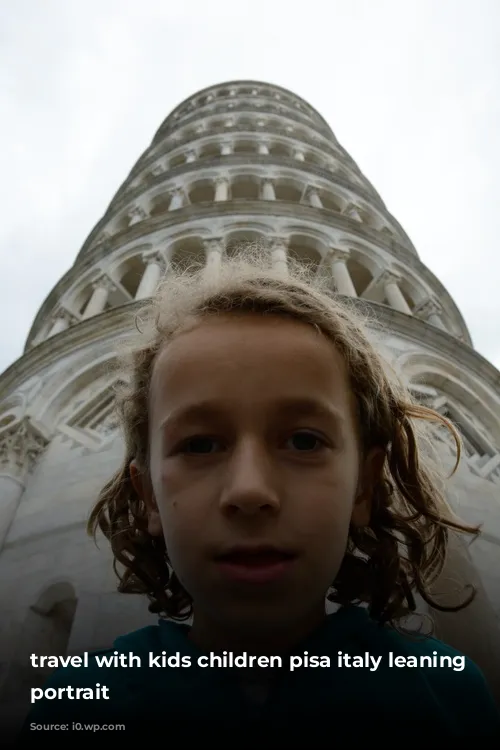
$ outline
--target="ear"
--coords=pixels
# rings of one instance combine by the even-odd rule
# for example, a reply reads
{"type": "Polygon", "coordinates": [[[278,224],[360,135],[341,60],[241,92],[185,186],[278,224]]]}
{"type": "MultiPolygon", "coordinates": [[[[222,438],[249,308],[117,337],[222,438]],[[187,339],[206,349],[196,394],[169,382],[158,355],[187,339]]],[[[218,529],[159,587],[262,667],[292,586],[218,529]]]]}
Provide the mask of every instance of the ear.
{"type": "Polygon", "coordinates": [[[373,495],[376,485],[380,481],[386,456],[386,451],[382,448],[372,448],[365,457],[361,468],[359,482],[351,519],[352,524],[359,527],[368,526],[370,521],[372,508],[373,495]]]}
{"type": "Polygon", "coordinates": [[[144,503],[147,509],[148,521],[148,532],[153,536],[161,536],[163,532],[161,522],[160,516],[149,477],[146,476],[139,468],[135,459],[129,465],[130,476],[133,487],[139,497],[144,503]]]}

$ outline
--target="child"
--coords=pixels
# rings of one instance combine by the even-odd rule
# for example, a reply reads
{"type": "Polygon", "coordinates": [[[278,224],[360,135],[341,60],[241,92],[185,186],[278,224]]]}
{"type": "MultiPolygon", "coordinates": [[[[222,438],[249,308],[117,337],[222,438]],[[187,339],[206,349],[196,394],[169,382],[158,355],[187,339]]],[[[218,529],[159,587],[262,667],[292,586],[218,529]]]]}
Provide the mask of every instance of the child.
{"type": "Polygon", "coordinates": [[[449,428],[461,449],[456,431],[443,417],[416,403],[386,368],[355,313],[339,298],[294,268],[286,277],[268,267],[265,252],[244,250],[244,255],[225,260],[216,278],[205,271],[168,276],[154,299],[134,353],[126,389],[118,399],[126,446],[123,466],[102,491],[88,523],[93,534],[99,527],[111,543],[122,592],[145,593],[160,622],[117,639],[111,650],[94,654],[89,667],[56,670],[45,687],[108,687],[109,700],[44,699],[36,703],[25,724],[24,738],[39,736],[29,725],[68,724],[71,736],[79,726],[121,724],[126,730],[113,732],[120,740],[140,731],[146,739],[216,742],[218,747],[316,747],[348,736],[356,748],[362,740],[392,744],[427,741],[457,744],[461,739],[494,738],[500,726],[493,700],[476,665],[436,639],[402,633],[404,618],[415,609],[414,592],[432,604],[430,586],[441,570],[449,532],[477,533],[454,518],[422,451],[419,427],[433,420],[449,428]],[[262,658],[254,667],[206,667],[211,654],[262,658]],[[116,653],[141,657],[141,666],[100,669],[94,659],[116,653]],[[289,670],[291,655],[303,661],[321,657],[320,664],[289,670]],[[160,659],[177,656],[192,666],[165,666],[160,659]],[[326,599],[337,604],[338,612],[326,615],[326,599]],[[354,657],[361,657],[364,667],[354,666],[354,657]]]}

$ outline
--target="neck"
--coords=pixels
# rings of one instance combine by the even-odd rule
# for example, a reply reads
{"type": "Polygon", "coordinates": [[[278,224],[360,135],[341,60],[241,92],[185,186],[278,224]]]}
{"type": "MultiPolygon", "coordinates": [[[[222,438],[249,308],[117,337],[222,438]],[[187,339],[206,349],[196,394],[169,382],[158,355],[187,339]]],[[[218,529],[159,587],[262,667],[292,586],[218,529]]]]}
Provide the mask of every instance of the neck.
{"type": "Polygon", "coordinates": [[[223,622],[201,612],[195,611],[193,623],[189,635],[190,640],[200,649],[217,653],[224,651],[230,651],[235,654],[247,652],[253,655],[275,655],[292,650],[319,627],[326,618],[325,607],[323,602],[321,606],[295,620],[266,627],[260,627],[253,622],[251,626],[241,627],[233,621],[223,622]]]}

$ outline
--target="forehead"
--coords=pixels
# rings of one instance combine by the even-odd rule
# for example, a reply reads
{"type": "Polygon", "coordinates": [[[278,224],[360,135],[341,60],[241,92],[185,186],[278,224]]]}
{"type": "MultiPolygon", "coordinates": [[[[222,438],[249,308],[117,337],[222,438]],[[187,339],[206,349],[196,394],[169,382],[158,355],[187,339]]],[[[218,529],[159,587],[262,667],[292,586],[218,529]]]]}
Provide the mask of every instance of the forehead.
{"type": "Polygon", "coordinates": [[[340,354],[329,339],[309,324],[278,316],[249,314],[244,315],[232,314],[205,319],[179,335],[161,349],[154,366],[151,390],[151,402],[187,402],[202,399],[249,399],[255,404],[277,397],[312,395],[316,394],[334,401],[337,406],[350,400],[346,367],[340,354]]]}

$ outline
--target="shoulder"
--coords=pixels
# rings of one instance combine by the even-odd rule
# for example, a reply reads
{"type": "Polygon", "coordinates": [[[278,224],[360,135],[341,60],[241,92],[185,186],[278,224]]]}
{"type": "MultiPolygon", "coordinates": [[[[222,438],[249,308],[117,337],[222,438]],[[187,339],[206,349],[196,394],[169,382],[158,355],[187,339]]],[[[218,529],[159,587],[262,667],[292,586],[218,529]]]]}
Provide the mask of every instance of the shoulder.
{"type": "Polygon", "coordinates": [[[391,627],[381,625],[369,617],[368,613],[363,608],[353,608],[346,616],[359,641],[367,651],[382,656],[387,668],[387,672],[400,685],[404,679],[405,689],[421,696],[434,711],[449,718],[459,731],[467,734],[477,732],[480,737],[482,732],[489,736],[500,736],[500,716],[481,669],[464,654],[434,637],[417,633],[404,633],[391,627]]]}

